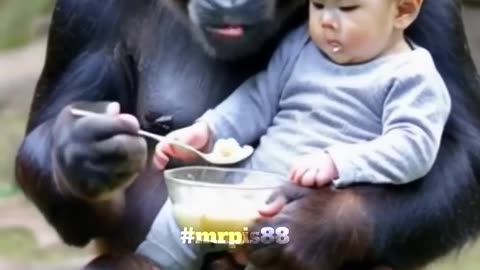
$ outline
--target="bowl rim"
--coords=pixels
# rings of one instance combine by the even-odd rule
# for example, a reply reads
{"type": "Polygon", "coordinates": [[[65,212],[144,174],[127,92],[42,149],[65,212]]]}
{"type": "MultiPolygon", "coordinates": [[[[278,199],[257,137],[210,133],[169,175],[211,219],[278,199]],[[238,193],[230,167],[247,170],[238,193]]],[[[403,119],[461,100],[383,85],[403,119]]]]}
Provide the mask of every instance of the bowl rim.
{"type": "Polygon", "coordinates": [[[192,166],[185,166],[164,170],[164,178],[166,182],[174,182],[184,184],[189,186],[204,187],[224,188],[242,190],[258,190],[267,189],[278,188],[288,183],[287,178],[278,173],[252,169],[240,168],[228,168],[213,166],[203,166],[196,165],[192,166]],[[171,176],[176,172],[186,170],[190,170],[193,169],[202,169],[207,170],[226,171],[231,172],[250,173],[254,172],[255,173],[267,175],[281,179],[285,179],[285,181],[281,180],[275,183],[267,185],[256,186],[248,185],[236,185],[217,183],[211,183],[195,181],[171,176]]]}

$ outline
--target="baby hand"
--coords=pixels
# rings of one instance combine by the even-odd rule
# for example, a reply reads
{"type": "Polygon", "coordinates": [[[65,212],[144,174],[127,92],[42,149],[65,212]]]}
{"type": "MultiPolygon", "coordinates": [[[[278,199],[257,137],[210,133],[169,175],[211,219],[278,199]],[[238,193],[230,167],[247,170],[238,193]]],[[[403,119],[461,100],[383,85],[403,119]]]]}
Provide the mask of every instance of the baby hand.
{"type": "MultiPolygon", "coordinates": [[[[189,145],[198,150],[203,151],[204,148],[208,147],[210,138],[210,132],[208,127],[206,123],[202,122],[198,122],[192,125],[172,132],[167,135],[166,138],[172,140],[176,140],[184,143],[189,145]]],[[[185,161],[191,161],[195,160],[196,156],[190,153],[184,152],[174,147],[167,142],[163,141],[158,143],[155,150],[154,159],[153,159],[156,166],[160,170],[164,169],[171,157],[185,161]]]]}
{"type": "Polygon", "coordinates": [[[321,151],[317,153],[301,156],[294,164],[291,171],[290,176],[290,180],[295,183],[304,186],[310,187],[315,186],[320,187],[324,186],[328,184],[338,177],[338,173],[335,165],[331,157],[326,153],[321,151]]]}

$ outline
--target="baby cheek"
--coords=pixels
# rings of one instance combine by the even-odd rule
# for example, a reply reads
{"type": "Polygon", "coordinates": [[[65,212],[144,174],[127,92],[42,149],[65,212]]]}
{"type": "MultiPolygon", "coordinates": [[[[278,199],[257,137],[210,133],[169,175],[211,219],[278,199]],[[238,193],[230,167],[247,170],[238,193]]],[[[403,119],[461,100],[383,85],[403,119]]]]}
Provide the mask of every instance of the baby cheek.
{"type": "Polygon", "coordinates": [[[349,35],[348,38],[348,43],[351,50],[354,54],[358,56],[363,55],[369,55],[373,53],[376,49],[377,45],[377,41],[375,37],[365,30],[364,32],[355,32],[349,35]]]}

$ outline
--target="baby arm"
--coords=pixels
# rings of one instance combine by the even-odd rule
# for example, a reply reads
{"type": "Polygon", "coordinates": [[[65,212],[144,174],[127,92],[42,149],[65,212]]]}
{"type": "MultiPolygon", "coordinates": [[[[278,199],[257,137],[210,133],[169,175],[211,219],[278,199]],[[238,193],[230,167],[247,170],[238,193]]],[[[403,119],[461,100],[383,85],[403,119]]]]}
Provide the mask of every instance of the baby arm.
{"type": "Polygon", "coordinates": [[[272,123],[274,117],[277,112],[283,88],[293,68],[294,63],[298,54],[303,46],[303,41],[307,34],[304,28],[300,28],[288,35],[281,43],[278,48],[274,53],[266,69],[246,81],[238,88],[225,100],[213,109],[207,111],[198,121],[203,121],[208,124],[215,140],[222,138],[233,138],[237,140],[240,145],[249,144],[258,139],[268,128],[272,123]]]}
{"type": "MultiPolygon", "coordinates": [[[[219,138],[234,138],[240,145],[249,144],[258,137],[268,127],[276,109],[279,94],[275,92],[279,89],[269,82],[273,80],[279,81],[275,77],[276,71],[265,71],[249,79],[237,89],[225,100],[213,109],[209,110],[203,115],[191,126],[171,132],[168,136],[187,144],[195,148],[204,152],[210,148],[219,138]]],[[[192,161],[192,157],[183,154],[167,143],[159,143],[156,152],[155,163],[159,169],[163,169],[169,161],[169,157],[173,157],[185,161],[192,161]]]]}
{"type": "MultiPolygon", "coordinates": [[[[283,86],[291,71],[293,64],[303,45],[303,39],[309,36],[305,28],[299,28],[288,35],[279,46],[265,70],[247,80],[219,105],[203,114],[193,125],[179,130],[174,131],[166,136],[188,144],[201,151],[209,151],[214,142],[220,138],[235,138],[240,145],[248,144],[257,139],[269,126],[277,110],[283,86]]],[[[158,169],[164,169],[170,158],[174,157],[188,162],[194,158],[177,151],[167,143],[159,143],[156,148],[154,163],[158,169]]]]}
{"type": "Polygon", "coordinates": [[[451,109],[451,100],[447,89],[440,75],[435,71],[427,71],[423,74],[413,74],[411,66],[408,70],[398,71],[405,78],[395,80],[385,99],[382,118],[383,124],[383,133],[378,138],[368,142],[356,144],[346,144],[334,145],[326,149],[335,164],[338,174],[338,178],[334,180],[334,184],[341,187],[354,183],[403,184],[420,178],[427,174],[433,165],[440,146],[443,130],[451,109]]]}

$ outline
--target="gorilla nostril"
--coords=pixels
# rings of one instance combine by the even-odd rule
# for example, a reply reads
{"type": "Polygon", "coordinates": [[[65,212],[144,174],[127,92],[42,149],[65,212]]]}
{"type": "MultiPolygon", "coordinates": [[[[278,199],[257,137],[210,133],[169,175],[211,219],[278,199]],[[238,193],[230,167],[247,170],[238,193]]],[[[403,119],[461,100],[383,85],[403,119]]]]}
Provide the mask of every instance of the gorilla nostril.
{"type": "Polygon", "coordinates": [[[165,115],[165,116],[158,117],[154,122],[154,125],[159,127],[166,131],[167,132],[171,131],[172,127],[173,116],[169,115],[165,115]]]}
{"type": "Polygon", "coordinates": [[[162,135],[164,135],[172,131],[173,125],[173,115],[160,115],[156,113],[150,113],[145,116],[145,119],[148,125],[148,129],[153,132],[162,135]]]}

